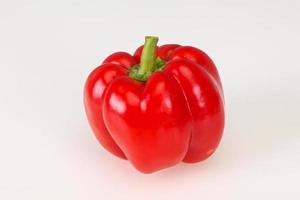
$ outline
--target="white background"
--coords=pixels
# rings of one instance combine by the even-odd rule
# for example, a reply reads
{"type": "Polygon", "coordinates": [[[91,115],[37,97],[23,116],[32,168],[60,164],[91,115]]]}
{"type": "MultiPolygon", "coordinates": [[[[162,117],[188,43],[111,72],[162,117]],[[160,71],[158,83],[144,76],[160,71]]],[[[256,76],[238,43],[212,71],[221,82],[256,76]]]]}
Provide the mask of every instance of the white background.
{"type": "Polygon", "coordinates": [[[202,1],[196,0],[174,1],[120,1],[111,0],[105,1],[40,1],[36,0],[10,1],[0,0],[0,7],[0,199],[73,199],[172,199],[299,199],[300,161],[300,14],[300,2],[296,0],[268,1],[202,1]],[[82,97],[84,81],[91,70],[98,65],[110,53],[121,50],[130,52],[143,43],[144,35],[156,35],[160,37],[160,44],[171,43],[196,46],[207,52],[217,64],[224,85],[226,101],[226,126],[223,139],[216,153],[209,160],[198,164],[183,164],[149,175],[140,174],[126,161],[118,159],[107,152],[97,143],[88,125],[84,111],[82,97]]]}

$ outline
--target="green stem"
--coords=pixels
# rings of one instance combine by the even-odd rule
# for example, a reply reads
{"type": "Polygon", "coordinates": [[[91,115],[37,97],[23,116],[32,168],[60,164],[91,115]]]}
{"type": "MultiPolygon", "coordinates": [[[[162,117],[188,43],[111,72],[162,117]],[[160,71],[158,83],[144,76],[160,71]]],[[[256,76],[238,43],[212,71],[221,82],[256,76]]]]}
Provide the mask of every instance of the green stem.
{"type": "Polygon", "coordinates": [[[158,37],[152,36],[146,36],[144,45],[141,57],[141,61],[139,71],[138,69],[138,74],[142,75],[153,72],[155,70],[156,66],[156,53],[157,49],[158,37]]]}

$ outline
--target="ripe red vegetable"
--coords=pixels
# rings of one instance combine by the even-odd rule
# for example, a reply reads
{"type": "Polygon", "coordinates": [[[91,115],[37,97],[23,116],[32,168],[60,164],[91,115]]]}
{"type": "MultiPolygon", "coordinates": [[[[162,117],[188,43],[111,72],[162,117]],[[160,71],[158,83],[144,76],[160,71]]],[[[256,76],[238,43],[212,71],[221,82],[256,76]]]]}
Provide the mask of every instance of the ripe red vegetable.
{"type": "Polygon", "coordinates": [[[128,160],[141,172],[150,173],[172,166],[182,161],[188,163],[199,162],[209,157],[216,149],[220,141],[224,126],[224,104],[222,86],[218,72],[212,60],[202,51],[194,47],[169,44],[157,47],[158,38],[148,36],[145,40],[145,44],[137,49],[133,56],[124,52],[117,52],[106,58],[103,63],[90,74],[85,84],[84,97],[85,108],[89,122],[99,142],[109,151],[115,155],[128,160]]]}

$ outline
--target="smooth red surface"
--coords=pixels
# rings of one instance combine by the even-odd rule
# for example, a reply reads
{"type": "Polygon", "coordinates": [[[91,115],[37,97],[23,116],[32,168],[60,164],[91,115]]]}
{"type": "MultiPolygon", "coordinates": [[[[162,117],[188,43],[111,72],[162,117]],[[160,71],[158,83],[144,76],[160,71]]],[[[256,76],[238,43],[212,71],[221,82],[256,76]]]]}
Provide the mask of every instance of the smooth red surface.
{"type": "Polygon", "coordinates": [[[143,46],[139,47],[133,56],[124,52],[115,53],[105,59],[104,63],[93,71],[87,79],[84,92],[85,107],[88,119],[98,140],[108,151],[122,158],[127,158],[140,172],[149,173],[172,166],[180,162],[198,162],[207,158],[216,150],[221,138],[224,126],[224,107],[222,87],[218,72],[212,60],[202,50],[192,47],[171,44],[158,47],[157,55],[168,62],[163,71],[153,73],[146,83],[131,79],[127,74],[127,70],[139,62],[143,46]]]}
{"type": "Polygon", "coordinates": [[[102,113],[103,94],[106,88],[116,76],[122,76],[120,75],[126,76],[127,73],[125,69],[119,65],[112,63],[106,63],[108,64],[103,64],[96,68],[89,76],[85,86],[84,95],[84,99],[85,107],[88,119],[89,122],[98,140],[107,150],[116,155],[122,158],[126,158],[124,154],[112,138],[105,125],[103,120],[102,113]]]}
{"type": "Polygon", "coordinates": [[[107,57],[103,62],[104,63],[112,63],[117,64],[123,67],[128,69],[132,67],[133,66],[139,62],[132,56],[128,53],[124,52],[116,52],[107,57]]]}

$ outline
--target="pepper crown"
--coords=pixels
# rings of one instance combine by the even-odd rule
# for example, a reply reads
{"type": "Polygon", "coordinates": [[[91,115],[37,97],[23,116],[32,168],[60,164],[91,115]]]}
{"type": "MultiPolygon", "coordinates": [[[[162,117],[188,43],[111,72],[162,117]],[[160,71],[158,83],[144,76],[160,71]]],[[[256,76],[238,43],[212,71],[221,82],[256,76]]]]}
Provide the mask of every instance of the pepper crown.
{"type": "Polygon", "coordinates": [[[133,67],[129,70],[129,76],[137,80],[142,81],[147,81],[147,80],[153,72],[162,70],[163,69],[166,62],[158,57],[157,56],[156,54],[157,50],[158,37],[152,36],[146,36],[144,45],[140,60],[141,60],[140,64],[137,65],[133,67]]]}

